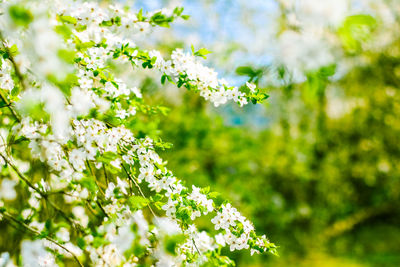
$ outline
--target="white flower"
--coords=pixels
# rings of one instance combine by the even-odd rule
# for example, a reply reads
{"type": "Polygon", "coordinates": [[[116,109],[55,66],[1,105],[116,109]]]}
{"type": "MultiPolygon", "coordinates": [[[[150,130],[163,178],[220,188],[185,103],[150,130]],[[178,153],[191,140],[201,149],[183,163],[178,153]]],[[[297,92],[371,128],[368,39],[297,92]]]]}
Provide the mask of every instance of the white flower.
{"type": "Polygon", "coordinates": [[[56,266],[54,261],[54,257],[48,252],[46,251],[42,240],[38,240],[34,241],[24,240],[21,244],[21,252],[23,264],[23,266],[29,267],[56,266]]]}
{"type": "Polygon", "coordinates": [[[149,23],[145,22],[138,22],[134,24],[134,26],[137,31],[137,32],[142,33],[146,32],[149,28],[150,24],[149,26],[149,23]]]}
{"type": "Polygon", "coordinates": [[[162,209],[166,211],[166,215],[169,217],[174,217],[176,212],[176,206],[178,202],[170,199],[168,199],[168,201],[164,206],[163,204],[162,209]]]}
{"type": "Polygon", "coordinates": [[[160,234],[164,235],[168,235],[170,236],[178,234],[183,232],[182,231],[181,228],[176,221],[170,218],[164,217],[158,217],[154,219],[154,223],[157,227],[155,228],[159,230],[160,234]]]}
{"type": "Polygon", "coordinates": [[[8,252],[3,252],[2,254],[1,252],[0,259],[0,266],[5,267],[16,267],[10,258],[10,256],[8,252]]]}
{"type": "Polygon", "coordinates": [[[22,218],[26,220],[27,219],[33,214],[33,210],[31,209],[24,209],[21,213],[22,218]]]}
{"type": "Polygon", "coordinates": [[[123,257],[123,256],[116,246],[115,244],[110,244],[101,249],[101,253],[102,257],[107,264],[107,265],[112,266],[118,266],[121,264],[123,257]]]}
{"type": "Polygon", "coordinates": [[[139,182],[141,182],[143,180],[149,181],[150,180],[153,178],[154,178],[154,169],[153,165],[148,165],[150,166],[140,168],[139,171],[140,173],[138,177],[139,182]]]}
{"type": "Polygon", "coordinates": [[[118,169],[121,169],[121,160],[117,158],[117,159],[114,160],[109,163],[114,167],[118,169]]]}
{"type": "Polygon", "coordinates": [[[14,188],[17,184],[14,180],[11,180],[6,178],[2,180],[0,187],[0,199],[9,200],[13,200],[16,198],[17,194],[14,188]]]}
{"type": "Polygon", "coordinates": [[[225,239],[222,233],[220,233],[216,235],[215,238],[216,243],[222,246],[225,246],[226,244],[225,239]]]}
{"type": "Polygon", "coordinates": [[[126,110],[122,109],[118,110],[116,112],[116,117],[120,118],[121,119],[125,119],[129,114],[126,110]]]}
{"type": "Polygon", "coordinates": [[[168,75],[174,72],[174,69],[172,67],[172,63],[169,59],[168,61],[164,61],[162,62],[161,71],[165,73],[167,75],[168,75]]]}
{"type": "Polygon", "coordinates": [[[129,188],[129,186],[127,182],[123,180],[121,180],[118,176],[117,179],[117,184],[119,188],[123,194],[128,194],[127,192],[127,188],[129,188]]]}
{"type": "MultiPolygon", "coordinates": [[[[213,202],[211,199],[207,199],[207,196],[201,193],[200,192],[200,188],[197,187],[193,185],[192,187],[193,191],[192,192],[188,197],[188,199],[190,199],[194,200],[197,204],[206,208],[206,209],[204,212],[205,215],[213,210],[213,202]]],[[[196,216],[199,217],[200,215],[196,216]]]]}
{"type": "Polygon", "coordinates": [[[69,231],[65,227],[61,227],[56,234],[57,237],[61,240],[65,242],[68,242],[70,239],[70,235],[69,231]]]}
{"type": "Polygon", "coordinates": [[[192,211],[191,216],[191,220],[195,220],[196,218],[201,216],[201,212],[197,210],[193,210],[195,211],[192,211]]]}
{"type": "Polygon", "coordinates": [[[14,83],[10,74],[6,73],[0,76],[0,88],[11,91],[14,87],[14,83]]]}
{"type": "Polygon", "coordinates": [[[249,88],[251,93],[254,93],[256,88],[256,85],[253,83],[246,82],[246,86],[249,88]]]}
{"type": "Polygon", "coordinates": [[[131,90],[136,96],[136,97],[141,98],[142,98],[142,94],[138,88],[136,87],[132,87],[131,90]]]}
{"type": "Polygon", "coordinates": [[[106,188],[105,195],[106,199],[109,199],[114,197],[114,191],[116,187],[114,183],[112,182],[111,181],[108,185],[107,190],[106,188]]]}
{"type": "Polygon", "coordinates": [[[95,107],[95,105],[93,102],[89,93],[89,91],[84,92],[86,91],[81,90],[77,87],[76,87],[72,89],[71,96],[70,103],[71,101],[73,111],[75,116],[80,115],[86,115],[89,111],[90,109],[95,107]]]}
{"type": "Polygon", "coordinates": [[[78,217],[79,222],[81,223],[83,227],[87,227],[87,226],[89,222],[89,218],[85,213],[85,209],[83,207],[79,206],[76,206],[72,208],[72,212],[77,219],[78,217]]]}
{"type": "Polygon", "coordinates": [[[79,83],[81,88],[84,89],[91,89],[93,86],[93,79],[90,78],[86,76],[84,76],[79,79],[78,80],[79,83]]]}
{"type": "Polygon", "coordinates": [[[85,168],[86,153],[81,149],[73,149],[69,154],[69,160],[70,162],[76,170],[80,172],[84,170],[85,168]]]}

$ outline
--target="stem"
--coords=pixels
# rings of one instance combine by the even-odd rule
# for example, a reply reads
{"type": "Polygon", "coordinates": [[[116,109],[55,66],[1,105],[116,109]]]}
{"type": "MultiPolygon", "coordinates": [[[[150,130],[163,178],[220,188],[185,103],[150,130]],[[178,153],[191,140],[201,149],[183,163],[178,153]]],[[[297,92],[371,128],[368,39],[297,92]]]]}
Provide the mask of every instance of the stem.
{"type": "Polygon", "coordinates": [[[108,177],[104,163],[103,162],[102,166],[105,178],[107,186],[109,184],[109,180],[108,177]]]}
{"type": "Polygon", "coordinates": [[[106,217],[110,217],[109,216],[106,212],[105,209],[104,209],[99,201],[100,200],[96,200],[97,205],[98,205],[101,210],[105,215],[106,217]]]}
{"type": "MultiPolygon", "coordinates": [[[[146,198],[146,197],[142,191],[139,185],[135,180],[127,170],[124,165],[125,164],[121,164],[125,172],[130,180],[134,183],[142,197],[146,198]]],[[[151,204],[147,204],[148,207],[150,211],[155,218],[157,218],[156,214],[155,213],[152,209],[150,205],[151,204]]]]}
{"type": "Polygon", "coordinates": [[[27,185],[37,192],[40,196],[48,202],[50,206],[52,206],[56,211],[60,213],[62,217],[63,217],[77,229],[82,232],[84,232],[80,225],[77,224],[66,215],[61,208],[60,208],[50,200],[48,199],[48,195],[44,193],[34,186],[18,169],[15,165],[11,163],[9,159],[2,154],[0,152],[0,155],[8,165],[12,167],[12,169],[16,172],[20,179],[24,181],[27,185]]]}
{"type": "Polygon", "coordinates": [[[0,31],[0,39],[2,44],[4,48],[8,53],[9,59],[14,67],[15,73],[19,80],[23,89],[25,90],[27,88],[25,84],[23,76],[19,68],[14,59],[7,46],[4,45],[5,40],[4,39],[2,34],[0,31]]]}
{"type": "Polygon", "coordinates": [[[10,103],[4,95],[1,89],[0,92],[0,98],[5,102],[7,107],[18,122],[21,122],[21,120],[15,111],[12,107],[10,103]]]}
{"type": "MultiPolygon", "coordinates": [[[[90,165],[90,163],[87,159],[86,162],[86,163],[90,172],[92,175],[96,184],[99,189],[99,190],[103,195],[103,196],[105,195],[103,191],[102,190],[102,189],[98,183],[94,172],[90,165]]],[[[102,206],[99,200],[96,200],[96,203],[104,214],[105,214],[106,217],[109,217],[105,210],[102,206]]]]}
{"type": "Polygon", "coordinates": [[[12,167],[12,168],[17,174],[20,178],[21,179],[30,187],[36,191],[40,196],[45,197],[45,194],[42,192],[37,188],[21,173],[20,172],[16,166],[12,164],[8,158],[1,153],[0,154],[0,155],[7,164],[12,167]]]}
{"type": "Polygon", "coordinates": [[[194,238],[192,238],[192,241],[194,246],[199,254],[200,256],[201,254],[201,253],[198,248],[195,242],[194,238]]]}

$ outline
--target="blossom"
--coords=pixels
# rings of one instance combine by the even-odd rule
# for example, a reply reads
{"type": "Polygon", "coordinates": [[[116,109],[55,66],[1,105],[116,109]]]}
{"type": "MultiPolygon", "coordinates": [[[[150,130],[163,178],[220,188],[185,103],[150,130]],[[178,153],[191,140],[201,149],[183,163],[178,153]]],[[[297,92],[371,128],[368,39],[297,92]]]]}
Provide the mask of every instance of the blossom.
{"type": "Polygon", "coordinates": [[[107,190],[106,188],[105,195],[106,199],[110,199],[111,198],[114,196],[114,191],[116,187],[114,183],[112,182],[111,181],[108,185],[107,190]]]}
{"type": "Polygon", "coordinates": [[[74,215],[79,221],[82,225],[84,227],[86,227],[88,225],[89,221],[89,217],[86,215],[85,210],[83,207],[79,206],[76,206],[72,208],[72,212],[74,215]]]}
{"type": "Polygon", "coordinates": [[[254,93],[256,88],[256,85],[253,83],[246,82],[246,86],[249,88],[252,93],[254,93]]]}
{"type": "Polygon", "coordinates": [[[14,87],[14,82],[10,74],[6,73],[5,74],[1,74],[0,79],[0,88],[5,89],[11,91],[14,87]]]}
{"type": "MultiPolygon", "coordinates": [[[[180,16],[180,9],[163,9],[145,14],[133,12],[118,5],[103,5],[96,2],[68,1],[53,1],[33,4],[23,1],[16,3],[31,13],[26,27],[20,27],[11,20],[3,20],[4,32],[14,39],[20,54],[15,56],[11,53],[1,59],[0,88],[12,103],[13,112],[5,111],[6,126],[16,124],[12,129],[0,129],[2,140],[23,140],[18,145],[27,147],[27,156],[22,161],[11,145],[3,141],[1,150],[8,155],[15,166],[1,161],[4,168],[20,169],[15,174],[25,181],[24,174],[32,170],[32,183],[19,184],[18,189],[25,190],[29,197],[17,216],[25,220],[28,227],[52,238],[50,242],[43,240],[21,242],[21,258],[24,266],[57,266],[55,255],[61,255],[79,260],[79,255],[89,255],[91,264],[98,266],[136,266],[139,260],[136,256],[126,257],[125,252],[135,246],[160,266],[166,263],[178,266],[187,265],[189,260],[196,266],[207,263],[207,252],[218,254],[216,243],[236,249],[248,248],[250,236],[254,236],[254,226],[229,204],[220,206],[214,203],[207,191],[195,186],[188,188],[169,170],[156,149],[164,143],[142,134],[131,121],[141,119],[143,114],[157,112],[163,109],[147,104],[140,89],[132,85],[126,73],[142,68],[159,71],[164,79],[200,93],[203,98],[217,106],[233,101],[241,105],[246,104],[248,96],[219,77],[215,70],[202,64],[195,55],[176,48],[169,56],[155,50],[148,51],[139,45],[143,34],[158,24],[168,23],[180,16]],[[212,220],[220,234],[215,237],[197,229],[192,220],[215,211],[216,215],[212,220]],[[165,244],[171,236],[182,237],[174,257],[165,252],[165,244]],[[166,217],[154,217],[151,222],[140,209],[147,206],[154,216],[153,205],[161,208],[166,217]],[[50,226],[45,221],[54,208],[58,223],[50,226]],[[40,160],[43,167],[36,169],[25,161],[31,158],[40,160]],[[13,90],[15,76],[18,81],[23,90],[13,90]],[[132,185],[137,186],[140,196],[132,196],[136,189],[132,185]],[[243,225],[239,236],[234,229],[243,225]],[[193,254],[195,249],[201,251],[202,255],[193,254]]],[[[0,189],[1,205],[16,198],[15,181],[4,177],[0,189]]],[[[10,49],[16,48],[8,41],[3,44],[10,49]]],[[[263,239],[252,238],[253,243],[261,244],[263,239]]]]}
{"type": "Polygon", "coordinates": [[[84,76],[82,77],[78,80],[79,84],[82,89],[91,89],[93,85],[93,81],[90,77],[84,76]]]}
{"type": "Polygon", "coordinates": [[[3,179],[0,185],[0,199],[9,200],[13,200],[16,198],[17,194],[14,187],[17,185],[16,181],[8,179],[3,179]]]}
{"type": "Polygon", "coordinates": [[[58,231],[56,235],[59,239],[65,242],[68,242],[70,239],[70,235],[68,229],[64,227],[61,227],[58,231]]]}
{"type": "Polygon", "coordinates": [[[170,199],[168,199],[168,201],[164,206],[163,204],[162,209],[166,211],[166,215],[169,217],[173,217],[175,215],[176,211],[176,206],[178,202],[170,199]]]}
{"type": "Polygon", "coordinates": [[[69,154],[69,160],[70,162],[77,171],[81,171],[86,168],[85,167],[86,153],[81,149],[73,149],[69,154]]]}

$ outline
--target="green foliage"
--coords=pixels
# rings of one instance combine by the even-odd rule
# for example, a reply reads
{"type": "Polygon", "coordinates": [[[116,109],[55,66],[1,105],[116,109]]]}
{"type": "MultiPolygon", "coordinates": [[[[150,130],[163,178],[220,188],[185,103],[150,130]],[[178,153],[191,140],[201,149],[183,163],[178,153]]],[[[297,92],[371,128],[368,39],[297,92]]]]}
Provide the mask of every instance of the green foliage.
{"type": "Polygon", "coordinates": [[[183,235],[174,235],[170,236],[167,236],[164,244],[165,248],[166,251],[173,255],[176,255],[176,250],[179,245],[185,241],[185,236],[183,235]]]}
{"type": "Polygon", "coordinates": [[[19,5],[13,5],[9,7],[9,12],[10,16],[15,24],[18,26],[27,27],[33,20],[33,16],[31,12],[24,7],[19,5]]]}
{"type": "MultiPolygon", "coordinates": [[[[253,129],[250,123],[233,126],[226,125],[227,117],[242,115],[228,109],[228,114],[211,113],[198,97],[185,95],[181,105],[168,115],[168,121],[160,125],[166,140],[174,143],[173,153],[167,151],[162,154],[177,171],[177,175],[191,178],[189,183],[210,187],[226,195],[230,195],[246,214],[256,218],[256,228],[272,232],[271,239],[280,241],[279,259],[260,257],[254,262],[247,254],[233,255],[238,265],[313,266],[319,261],[326,262],[327,266],[396,266],[400,263],[399,248],[395,243],[400,237],[398,230],[400,195],[400,173],[397,167],[400,163],[400,151],[397,144],[400,133],[400,124],[396,118],[400,117],[399,98],[399,75],[393,71],[400,68],[400,57],[393,50],[398,44],[398,40],[382,51],[363,51],[362,46],[377,25],[370,16],[355,16],[347,19],[345,25],[348,29],[339,33],[342,41],[350,42],[344,46],[352,60],[356,53],[368,63],[353,66],[344,76],[337,78],[337,65],[333,64],[308,73],[304,82],[296,84],[284,82],[282,88],[266,84],[271,98],[261,115],[271,122],[253,129]],[[360,33],[356,32],[358,27],[365,29],[360,33]],[[344,38],[341,34],[348,34],[348,39],[344,38]]],[[[254,67],[246,66],[237,68],[236,74],[251,77],[259,77],[264,72],[254,67]]],[[[282,67],[280,79],[285,80],[288,74],[282,67]]],[[[191,210],[181,210],[182,216],[189,216],[191,210]]]]}
{"type": "Polygon", "coordinates": [[[206,55],[211,53],[213,53],[205,48],[200,48],[199,50],[195,51],[193,44],[191,47],[192,51],[192,53],[194,56],[203,57],[201,58],[206,59],[206,55]]]}
{"type": "Polygon", "coordinates": [[[244,76],[248,76],[250,79],[250,81],[257,80],[258,80],[263,73],[263,69],[257,69],[250,66],[241,66],[237,68],[236,69],[236,74],[239,75],[244,76]]]}
{"type": "Polygon", "coordinates": [[[139,196],[130,196],[128,200],[131,207],[138,209],[138,210],[141,209],[146,206],[150,203],[149,199],[139,196]]]}
{"type": "Polygon", "coordinates": [[[70,24],[74,24],[73,25],[77,23],[77,19],[73,17],[69,16],[58,16],[58,19],[62,22],[70,24]]]}
{"type": "Polygon", "coordinates": [[[353,53],[359,52],[362,48],[362,42],[369,39],[373,30],[377,27],[377,22],[372,16],[360,14],[361,15],[355,15],[347,17],[343,24],[343,26],[338,29],[338,34],[342,42],[344,47],[348,52],[353,53]]]}

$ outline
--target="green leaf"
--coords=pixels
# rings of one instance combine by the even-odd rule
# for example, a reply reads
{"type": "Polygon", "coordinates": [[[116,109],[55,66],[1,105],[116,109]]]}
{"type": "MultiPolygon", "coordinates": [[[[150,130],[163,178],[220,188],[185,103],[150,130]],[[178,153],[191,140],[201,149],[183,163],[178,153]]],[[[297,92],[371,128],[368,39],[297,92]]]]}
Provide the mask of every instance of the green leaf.
{"type": "Polygon", "coordinates": [[[209,198],[215,198],[219,196],[221,194],[218,192],[210,192],[208,195],[209,198]]]}
{"type": "Polygon", "coordinates": [[[161,82],[164,86],[166,80],[166,76],[168,75],[164,74],[161,78],[161,82]]]}
{"type": "Polygon", "coordinates": [[[164,246],[166,251],[171,254],[174,255],[176,255],[176,249],[178,246],[180,244],[184,242],[186,238],[185,235],[181,234],[178,235],[168,236],[167,236],[164,241],[164,246]]]}
{"type": "Polygon", "coordinates": [[[98,189],[96,184],[93,178],[89,177],[83,177],[79,182],[82,186],[82,187],[86,188],[92,193],[98,192],[97,191],[98,189]]]}
{"type": "Polygon", "coordinates": [[[82,42],[77,44],[76,47],[79,50],[83,50],[94,46],[96,44],[92,41],[88,41],[90,42],[82,42]]]}
{"type": "Polygon", "coordinates": [[[146,198],[139,196],[131,196],[130,198],[129,196],[128,202],[130,203],[130,207],[134,208],[135,209],[141,209],[146,206],[150,203],[150,200],[146,198]]]}
{"type": "Polygon", "coordinates": [[[193,53],[195,54],[193,55],[201,57],[205,59],[206,59],[206,55],[211,53],[213,53],[205,48],[202,48],[197,51],[193,53]]]}
{"type": "Polygon", "coordinates": [[[98,248],[103,245],[105,245],[109,243],[109,241],[107,241],[104,237],[98,236],[96,236],[93,241],[92,244],[94,248],[98,248]]]}
{"type": "Polygon", "coordinates": [[[322,67],[319,71],[319,75],[325,78],[328,77],[333,76],[335,74],[336,70],[336,64],[333,64],[328,66],[322,67]]]}
{"type": "Polygon", "coordinates": [[[18,48],[15,44],[13,45],[9,48],[8,49],[8,53],[9,51],[10,55],[14,57],[15,56],[18,54],[18,48]]]}
{"type": "Polygon", "coordinates": [[[176,7],[173,12],[173,14],[177,15],[175,16],[180,16],[184,10],[184,8],[182,7],[176,7]]]}
{"type": "Polygon", "coordinates": [[[210,187],[208,186],[206,187],[205,187],[201,189],[200,188],[200,193],[204,194],[208,194],[206,193],[210,192],[210,187]]]}
{"type": "Polygon", "coordinates": [[[31,12],[27,9],[24,7],[20,5],[12,5],[14,6],[10,6],[9,11],[10,16],[14,23],[19,26],[27,27],[33,20],[33,16],[31,12]]]}
{"type": "Polygon", "coordinates": [[[180,207],[179,207],[176,213],[176,217],[184,222],[190,221],[189,220],[192,213],[192,209],[189,207],[182,206],[180,207]]]}
{"type": "Polygon", "coordinates": [[[86,244],[83,238],[79,237],[77,239],[77,244],[79,248],[84,249],[86,245],[86,244]]]}
{"type": "Polygon", "coordinates": [[[163,27],[169,27],[169,23],[172,22],[173,18],[165,16],[165,15],[160,12],[157,12],[151,17],[151,21],[157,25],[163,27]]]}
{"type": "Polygon", "coordinates": [[[370,39],[372,31],[377,27],[376,19],[369,15],[359,14],[360,15],[355,15],[347,17],[344,22],[342,26],[338,29],[338,34],[342,42],[343,46],[347,52],[354,53],[361,51],[362,47],[362,43],[370,39]]]}
{"type": "Polygon", "coordinates": [[[137,15],[137,17],[139,21],[143,21],[145,18],[143,16],[143,9],[140,9],[137,15]]]}
{"type": "Polygon", "coordinates": [[[190,17],[190,15],[181,15],[180,17],[185,20],[188,20],[190,17]]]}
{"type": "Polygon", "coordinates": [[[70,50],[64,49],[60,49],[58,52],[58,57],[65,61],[66,62],[72,64],[74,63],[75,53],[75,52],[70,50]]]}
{"type": "Polygon", "coordinates": [[[101,26],[108,26],[108,27],[113,25],[113,21],[111,20],[107,21],[102,21],[101,26]]]}
{"type": "Polygon", "coordinates": [[[64,37],[64,39],[68,39],[72,34],[72,32],[70,28],[66,25],[57,25],[55,28],[55,30],[56,32],[64,37]]]}
{"type": "Polygon", "coordinates": [[[59,20],[62,22],[66,23],[73,24],[73,25],[77,23],[77,19],[73,17],[69,16],[59,16],[59,20]]]}

